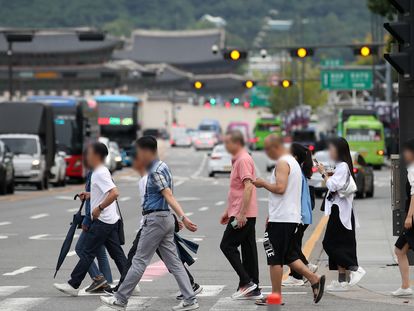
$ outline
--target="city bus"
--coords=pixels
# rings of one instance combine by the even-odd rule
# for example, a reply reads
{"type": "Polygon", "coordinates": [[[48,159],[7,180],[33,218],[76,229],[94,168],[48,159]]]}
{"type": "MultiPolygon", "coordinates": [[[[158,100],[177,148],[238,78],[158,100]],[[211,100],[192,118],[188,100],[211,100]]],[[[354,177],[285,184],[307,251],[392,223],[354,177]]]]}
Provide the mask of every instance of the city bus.
{"type": "Polygon", "coordinates": [[[266,137],[270,134],[274,133],[280,135],[282,134],[282,122],[280,117],[276,117],[272,116],[273,117],[263,117],[256,120],[255,126],[253,132],[254,137],[253,140],[252,148],[256,150],[260,150],[264,148],[264,141],[266,137]]]}
{"type": "Polygon", "coordinates": [[[350,108],[348,109],[341,109],[338,113],[337,134],[342,137],[344,136],[344,131],[343,127],[345,122],[352,116],[372,116],[376,118],[377,118],[377,114],[374,110],[364,109],[360,109],[350,108]]]}
{"type": "Polygon", "coordinates": [[[122,95],[103,95],[94,97],[94,99],[98,105],[98,122],[100,129],[101,136],[106,137],[111,141],[117,142],[121,149],[124,150],[130,148],[132,143],[137,139],[137,134],[139,129],[138,116],[138,106],[140,101],[137,97],[122,95]]]}
{"type": "Polygon", "coordinates": [[[78,180],[82,180],[85,176],[85,171],[83,165],[83,151],[89,143],[97,140],[99,136],[98,117],[97,105],[95,101],[85,99],[76,97],[54,96],[33,96],[26,99],[31,102],[40,102],[48,104],[52,107],[54,118],[56,147],[57,151],[63,151],[66,155],[65,160],[67,165],[66,172],[66,176],[71,179],[78,180]]]}
{"type": "Polygon", "coordinates": [[[344,136],[348,141],[351,150],[359,152],[364,158],[367,163],[375,168],[381,168],[384,163],[385,144],[384,133],[384,126],[375,116],[350,116],[346,122],[344,122],[344,136]]]}

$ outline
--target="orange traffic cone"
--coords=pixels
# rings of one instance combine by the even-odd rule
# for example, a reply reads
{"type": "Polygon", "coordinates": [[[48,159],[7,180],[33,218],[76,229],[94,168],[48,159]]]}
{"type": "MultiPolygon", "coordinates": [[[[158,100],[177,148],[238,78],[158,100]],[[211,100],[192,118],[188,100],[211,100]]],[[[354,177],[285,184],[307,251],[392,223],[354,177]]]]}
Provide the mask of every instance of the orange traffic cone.
{"type": "Polygon", "coordinates": [[[272,293],[267,296],[267,306],[268,306],[267,310],[270,311],[280,311],[281,309],[282,298],[280,294],[276,293],[272,293]]]}

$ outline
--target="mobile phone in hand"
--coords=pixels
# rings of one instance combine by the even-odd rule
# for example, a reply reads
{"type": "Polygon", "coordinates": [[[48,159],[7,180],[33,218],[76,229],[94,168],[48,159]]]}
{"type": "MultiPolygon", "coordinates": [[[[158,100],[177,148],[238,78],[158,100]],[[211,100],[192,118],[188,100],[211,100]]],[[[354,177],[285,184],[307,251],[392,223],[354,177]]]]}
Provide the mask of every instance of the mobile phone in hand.
{"type": "Polygon", "coordinates": [[[231,223],[231,224],[233,228],[234,229],[238,229],[238,221],[236,217],[231,223]]]}

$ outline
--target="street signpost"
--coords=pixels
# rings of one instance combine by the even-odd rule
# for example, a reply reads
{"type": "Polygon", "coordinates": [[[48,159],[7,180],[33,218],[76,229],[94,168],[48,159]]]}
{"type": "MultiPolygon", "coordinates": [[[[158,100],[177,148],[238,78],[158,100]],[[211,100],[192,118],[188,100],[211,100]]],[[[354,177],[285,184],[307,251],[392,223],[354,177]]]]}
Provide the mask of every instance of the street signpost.
{"type": "Polygon", "coordinates": [[[340,67],[344,65],[344,60],[342,59],[324,59],[323,61],[322,59],[320,65],[323,67],[340,67]]]}
{"type": "Polygon", "coordinates": [[[339,68],[321,69],[321,85],[322,89],[334,91],[359,90],[369,90],[373,88],[373,78],[372,69],[358,68],[351,68],[337,67],[339,68]]]}
{"type": "Polygon", "coordinates": [[[252,89],[251,96],[251,106],[254,107],[270,107],[271,105],[269,100],[271,89],[269,86],[256,86],[252,89]]]}

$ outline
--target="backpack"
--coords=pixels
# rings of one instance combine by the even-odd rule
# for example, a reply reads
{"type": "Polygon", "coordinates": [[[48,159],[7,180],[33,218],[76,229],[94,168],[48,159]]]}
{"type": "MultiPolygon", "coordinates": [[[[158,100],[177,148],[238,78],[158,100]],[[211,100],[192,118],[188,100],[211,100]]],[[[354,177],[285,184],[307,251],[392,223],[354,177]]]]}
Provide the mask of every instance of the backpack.
{"type": "Polygon", "coordinates": [[[312,224],[312,205],[309,187],[307,180],[307,179],[302,173],[302,183],[301,204],[301,215],[302,223],[304,224],[308,224],[308,225],[312,224]]]}

